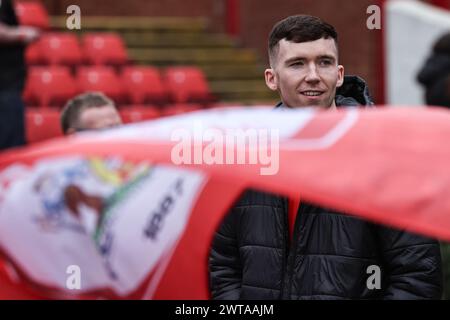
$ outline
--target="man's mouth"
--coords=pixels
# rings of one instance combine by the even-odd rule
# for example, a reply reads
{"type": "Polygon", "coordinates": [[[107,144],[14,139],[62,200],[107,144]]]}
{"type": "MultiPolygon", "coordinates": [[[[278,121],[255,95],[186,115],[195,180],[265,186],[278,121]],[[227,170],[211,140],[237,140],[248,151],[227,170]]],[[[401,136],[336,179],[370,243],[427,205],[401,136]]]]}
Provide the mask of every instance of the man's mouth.
{"type": "Polygon", "coordinates": [[[309,90],[305,91],[301,91],[300,93],[303,95],[310,97],[314,97],[319,96],[325,92],[323,91],[312,90],[309,90]]]}

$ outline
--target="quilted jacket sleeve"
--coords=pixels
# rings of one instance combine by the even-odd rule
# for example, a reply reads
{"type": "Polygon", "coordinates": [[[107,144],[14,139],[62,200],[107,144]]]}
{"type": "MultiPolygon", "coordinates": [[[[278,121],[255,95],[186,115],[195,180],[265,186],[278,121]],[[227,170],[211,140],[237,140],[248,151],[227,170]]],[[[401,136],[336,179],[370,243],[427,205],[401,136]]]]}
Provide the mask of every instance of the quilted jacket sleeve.
{"type": "Polygon", "coordinates": [[[435,240],[410,233],[385,227],[377,226],[378,234],[381,246],[381,252],[384,263],[385,274],[384,279],[385,291],[384,299],[441,299],[443,283],[440,248],[439,243],[435,240]]]}
{"type": "Polygon", "coordinates": [[[225,216],[224,220],[215,234],[212,243],[209,259],[209,266],[210,288],[212,299],[223,299],[232,300],[239,299],[240,295],[242,279],[242,272],[237,241],[237,234],[240,211],[240,207],[235,207],[225,216]]]}

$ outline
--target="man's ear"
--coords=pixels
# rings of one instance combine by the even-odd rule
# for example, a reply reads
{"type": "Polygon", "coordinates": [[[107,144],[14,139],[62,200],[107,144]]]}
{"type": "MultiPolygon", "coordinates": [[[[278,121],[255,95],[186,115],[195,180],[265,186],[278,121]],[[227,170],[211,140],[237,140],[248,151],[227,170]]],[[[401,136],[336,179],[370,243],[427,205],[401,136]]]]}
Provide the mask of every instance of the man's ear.
{"type": "Polygon", "coordinates": [[[265,80],[266,84],[271,90],[276,91],[278,88],[276,79],[276,75],[274,69],[270,68],[268,69],[266,69],[264,73],[265,77],[265,80]]]}
{"type": "Polygon", "coordinates": [[[344,67],[342,65],[338,65],[338,80],[336,86],[337,87],[341,87],[344,81],[344,67]]]}

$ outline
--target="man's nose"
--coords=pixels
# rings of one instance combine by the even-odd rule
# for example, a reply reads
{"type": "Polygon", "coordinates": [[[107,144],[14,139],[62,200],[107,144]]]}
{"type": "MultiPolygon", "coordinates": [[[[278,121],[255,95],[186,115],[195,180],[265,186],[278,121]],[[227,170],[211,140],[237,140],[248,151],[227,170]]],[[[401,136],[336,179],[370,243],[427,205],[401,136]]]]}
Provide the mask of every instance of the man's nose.
{"type": "Polygon", "coordinates": [[[320,80],[320,78],[316,68],[316,65],[314,64],[310,64],[308,68],[307,73],[305,80],[308,82],[319,82],[320,80]]]}

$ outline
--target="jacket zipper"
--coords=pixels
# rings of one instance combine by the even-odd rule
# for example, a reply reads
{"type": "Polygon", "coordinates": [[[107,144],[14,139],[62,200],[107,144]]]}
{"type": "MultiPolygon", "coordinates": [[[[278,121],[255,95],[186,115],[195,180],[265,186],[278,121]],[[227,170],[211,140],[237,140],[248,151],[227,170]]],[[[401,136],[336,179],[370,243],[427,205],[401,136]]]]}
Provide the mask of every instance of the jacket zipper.
{"type": "Polygon", "coordinates": [[[283,224],[283,231],[284,229],[283,236],[283,247],[284,253],[283,251],[282,267],[281,272],[282,270],[281,284],[280,299],[285,299],[284,295],[286,280],[286,273],[289,255],[289,249],[290,243],[289,236],[289,232],[288,227],[289,229],[288,214],[288,200],[287,198],[283,198],[283,213],[282,218],[284,223],[283,224]]]}
{"type": "MultiPolygon", "coordinates": [[[[291,300],[291,291],[292,285],[291,285],[293,278],[293,271],[295,259],[295,255],[297,251],[298,245],[298,241],[296,241],[300,236],[300,224],[302,203],[300,202],[299,209],[298,207],[297,213],[294,224],[294,228],[292,237],[292,241],[289,242],[289,231],[287,231],[288,236],[287,241],[289,248],[287,252],[288,254],[286,274],[284,278],[287,282],[283,281],[284,286],[283,287],[283,294],[282,292],[283,299],[291,300]]],[[[286,220],[288,215],[288,211],[287,209],[285,214],[286,220]]],[[[288,220],[286,225],[287,226],[286,230],[288,230],[289,226],[288,220]]]]}

